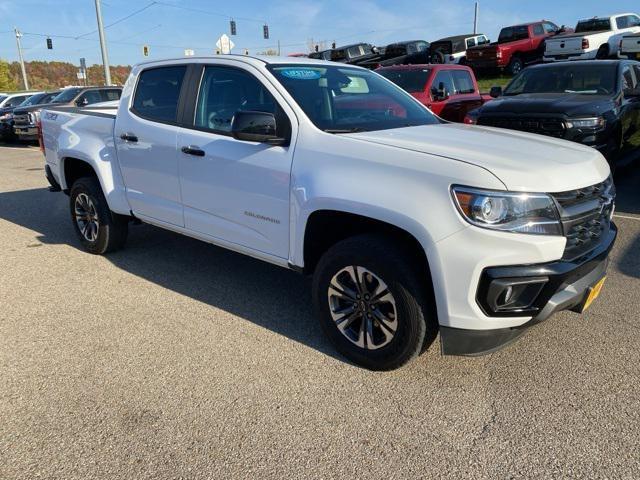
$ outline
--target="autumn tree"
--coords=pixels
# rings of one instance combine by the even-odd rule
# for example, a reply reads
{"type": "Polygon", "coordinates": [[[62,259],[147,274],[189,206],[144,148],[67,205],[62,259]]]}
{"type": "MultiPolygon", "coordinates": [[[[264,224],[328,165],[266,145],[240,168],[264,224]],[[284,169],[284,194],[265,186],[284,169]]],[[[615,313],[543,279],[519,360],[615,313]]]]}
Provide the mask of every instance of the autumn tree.
{"type": "Polygon", "coordinates": [[[8,63],[0,59],[0,90],[5,91],[9,91],[16,90],[17,86],[12,76],[10,71],[10,67],[8,63]]]}

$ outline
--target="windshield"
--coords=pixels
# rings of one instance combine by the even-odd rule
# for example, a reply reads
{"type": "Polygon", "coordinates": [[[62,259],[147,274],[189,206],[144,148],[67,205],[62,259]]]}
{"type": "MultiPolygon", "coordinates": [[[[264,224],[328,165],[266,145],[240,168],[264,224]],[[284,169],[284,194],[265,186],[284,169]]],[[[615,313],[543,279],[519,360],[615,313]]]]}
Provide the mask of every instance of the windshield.
{"type": "Polygon", "coordinates": [[[75,98],[78,93],[83,89],[79,88],[69,88],[64,90],[52,99],[52,103],[65,103],[69,102],[75,98]]]}
{"type": "Polygon", "coordinates": [[[409,126],[435,124],[439,122],[437,118],[411,96],[377,74],[366,70],[335,66],[283,65],[273,65],[269,68],[276,78],[286,89],[309,118],[318,128],[331,133],[343,133],[390,129],[409,126]]]}
{"type": "Polygon", "coordinates": [[[23,107],[28,106],[39,104],[41,99],[45,97],[48,94],[42,93],[38,93],[40,94],[35,94],[30,97],[26,99],[21,103],[20,103],[19,107],[23,107]]]}
{"type": "Polygon", "coordinates": [[[611,30],[611,24],[610,19],[590,19],[578,22],[575,31],[577,33],[591,32],[600,31],[604,31],[611,30]]]}
{"type": "Polygon", "coordinates": [[[424,91],[430,71],[429,69],[411,70],[404,70],[390,69],[388,70],[379,70],[377,73],[388,79],[406,91],[412,93],[424,91]]]}
{"type": "Polygon", "coordinates": [[[617,64],[572,64],[570,65],[555,65],[551,67],[526,69],[514,78],[505,90],[504,95],[509,96],[532,93],[573,93],[589,95],[608,95],[616,92],[617,64]]]}
{"type": "Polygon", "coordinates": [[[520,26],[516,26],[503,28],[499,34],[498,43],[506,43],[524,39],[527,39],[529,36],[528,26],[524,25],[520,26]]]}

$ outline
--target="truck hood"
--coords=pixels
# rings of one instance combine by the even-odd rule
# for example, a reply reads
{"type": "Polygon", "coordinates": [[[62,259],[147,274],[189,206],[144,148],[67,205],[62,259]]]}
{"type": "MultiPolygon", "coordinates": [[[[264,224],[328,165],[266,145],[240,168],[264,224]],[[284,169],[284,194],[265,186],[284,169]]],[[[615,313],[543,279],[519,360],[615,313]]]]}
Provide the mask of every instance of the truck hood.
{"type": "Polygon", "coordinates": [[[46,104],[38,104],[27,107],[24,107],[14,110],[14,114],[22,114],[35,111],[38,111],[44,108],[52,106],[61,105],[60,103],[48,103],[46,104]]]}
{"type": "Polygon", "coordinates": [[[481,167],[495,175],[509,190],[528,192],[560,192],[589,186],[603,181],[610,173],[609,167],[603,156],[594,149],[578,144],[548,137],[509,130],[450,123],[348,134],[351,138],[442,157],[481,167]]]}
{"type": "Polygon", "coordinates": [[[515,96],[506,96],[497,98],[481,107],[480,115],[498,113],[529,114],[562,114],[570,117],[590,115],[599,115],[613,108],[615,103],[613,95],[587,95],[560,93],[539,94],[523,94],[515,96]]]}

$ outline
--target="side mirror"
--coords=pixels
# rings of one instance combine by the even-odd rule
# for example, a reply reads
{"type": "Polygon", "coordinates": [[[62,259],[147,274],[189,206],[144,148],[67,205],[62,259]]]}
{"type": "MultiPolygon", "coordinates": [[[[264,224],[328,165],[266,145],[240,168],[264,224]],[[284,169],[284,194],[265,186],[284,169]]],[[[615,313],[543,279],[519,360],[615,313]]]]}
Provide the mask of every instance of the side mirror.
{"type": "Polygon", "coordinates": [[[238,140],[266,143],[273,145],[285,145],[286,139],[277,136],[276,120],[274,115],[266,112],[252,111],[237,111],[234,116],[231,125],[231,132],[233,137],[238,140]]]}
{"type": "Polygon", "coordinates": [[[502,96],[503,94],[503,90],[501,86],[494,86],[492,87],[491,87],[489,95],[493,98],[497,98],[502,96]]]}
{"type": "Polygon", "coordinates": [[[438,89],[432,89],[432,94],[435,102],[436,101],[442,101],[447,100],[450,96],[449,92],[447,91],[445,86],[443,82],[440,82],[437,88],[438,89]]]}

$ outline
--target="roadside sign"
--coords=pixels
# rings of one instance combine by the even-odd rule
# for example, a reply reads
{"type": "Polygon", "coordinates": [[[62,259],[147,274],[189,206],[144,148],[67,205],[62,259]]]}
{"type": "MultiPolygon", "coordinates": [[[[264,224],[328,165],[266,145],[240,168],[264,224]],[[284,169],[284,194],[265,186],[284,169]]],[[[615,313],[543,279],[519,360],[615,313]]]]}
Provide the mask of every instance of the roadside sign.
{"type": "Polygon", "coordinates": [[[224,34],[219,37],[219,38],[215,44],[220,53],[225,54],[229,54],[235,45],[228,35],[224,34]]]}
{"type": "Polygon", "coordinates": [[[77,75],[77,79],[82,80],[86,79],[86,75],[84,71],[81,69],[82,70],[78,70],[77,75]]]}
{"type": "Polygon", "coordinates": [[[195,55],[195,51],[192,49],[185,49],[184,51],[184,55],[187,56],[193,56],[195,55]]]}
{"type": "Polygon", "coordinates": [[[149,56],[150,50],[148,45],[144,45],[143,48],[143,54],[145,57],[149,56]]]}

